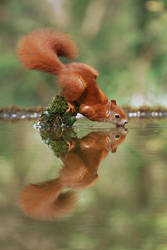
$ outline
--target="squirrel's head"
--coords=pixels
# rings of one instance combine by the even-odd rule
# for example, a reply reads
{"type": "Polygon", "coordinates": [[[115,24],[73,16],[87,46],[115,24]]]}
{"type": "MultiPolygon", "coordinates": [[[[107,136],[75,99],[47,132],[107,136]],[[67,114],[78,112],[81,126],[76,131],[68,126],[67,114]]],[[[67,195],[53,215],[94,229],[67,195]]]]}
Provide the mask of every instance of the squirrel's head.
{"type": "Polygon", "coordinates": [[[125,126],[128,122],[128,120],[125,113],[122,108],[121,108],[117,105],[115,100],[111,100],[108,104],[108,120],[117,125],[118,126],[125,126]]]}

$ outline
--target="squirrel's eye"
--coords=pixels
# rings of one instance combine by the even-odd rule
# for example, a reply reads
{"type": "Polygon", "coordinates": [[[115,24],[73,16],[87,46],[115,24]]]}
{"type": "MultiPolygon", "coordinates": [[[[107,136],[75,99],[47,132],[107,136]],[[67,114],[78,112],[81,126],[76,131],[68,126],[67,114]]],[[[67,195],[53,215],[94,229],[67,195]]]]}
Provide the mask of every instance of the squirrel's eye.
{"type": "Polygon", "coordinates": [[[120,138],[120,135],[115,135],[115,138],[118,139],[120,138]]]}
{"type": "Polygon", "coordinates": [[[117,119],[120,118],[119,114],[115,114],[115,118],[117,119]]]}

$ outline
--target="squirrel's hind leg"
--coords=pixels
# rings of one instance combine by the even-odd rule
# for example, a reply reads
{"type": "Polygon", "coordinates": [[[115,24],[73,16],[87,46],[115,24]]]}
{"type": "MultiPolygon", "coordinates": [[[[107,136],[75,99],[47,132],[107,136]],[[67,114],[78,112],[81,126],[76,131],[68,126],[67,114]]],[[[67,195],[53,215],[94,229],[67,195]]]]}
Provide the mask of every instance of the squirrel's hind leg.
{"type": "Polygon", "coordinates": [[[65,98],[68,102],[71,102],[78,101],[78,100],[85,90],[86,88],[86,83],[80,75],[68,72],[70,73],[68,74],[66,74],[60,75],[58,81],[62,91],[62,93],[65,98]]]}
{"type": "Polygon", "coordinates": [[[69,102],[68,103],[68,107],[67,112],[73,111],[71,112],[74,113],[76,112],[76,108],[75,105],[69,102]]]}

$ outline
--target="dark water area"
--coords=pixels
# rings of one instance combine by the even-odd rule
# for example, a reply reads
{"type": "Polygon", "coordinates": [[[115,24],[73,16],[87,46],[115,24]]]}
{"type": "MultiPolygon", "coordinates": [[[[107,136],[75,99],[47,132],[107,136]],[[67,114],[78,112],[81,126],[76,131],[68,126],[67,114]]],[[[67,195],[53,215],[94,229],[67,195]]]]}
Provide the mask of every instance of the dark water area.
{"type": "Polygon", "coordinates": [[[97,126],[81,122],[76,124],[73,131],[69,131],[61,134],[57,131],[51,132],[39,131],[33,127],[33,121],[19,121],[15,122],[5,121],[0,121],[0,242],[1,249],[21,250],[26,249],[37,250],[98,249],[131,250],[136,249],[157,250],[165,250],[167,246],[167,119],[156,120],[152,119],[138,120],[131,119],[126,129],[99,125],[97,126]]]}

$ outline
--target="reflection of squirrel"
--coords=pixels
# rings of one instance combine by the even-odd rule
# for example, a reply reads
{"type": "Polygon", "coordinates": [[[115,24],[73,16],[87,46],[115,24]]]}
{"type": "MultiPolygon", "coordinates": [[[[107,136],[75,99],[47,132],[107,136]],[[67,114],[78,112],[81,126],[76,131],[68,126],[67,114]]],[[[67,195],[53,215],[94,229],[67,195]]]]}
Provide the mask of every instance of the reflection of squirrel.
{"type": "Polygon", "coordinates": [[[117,148],[125,139],[128,132],[123,128],[118,128],[109,133],[107,132],[93,132],[81,139],[74,139],[73,142],[65,156],[62,159],[64,165],[59,173],[59,177],[53,180],[39,184],[30,184],[24,187],[20,197],[20,205],[25,214],[29,215],[28,216],[46,220],[61,217],[69,214],[71,210],[75,207],[76,201],[76,195],[75,191],[68,191],[65,193],[62,191],[66,188],[69,188],[73,190],[86,188],[91,186],[95,184],[98,179],[97,171],[100,164],[106,157],[110,151],[115,153],[117,148]]]}
{"type": "Polygon", "coordinates": [[[75,109],[75,104],[79,104],[79,112],[91,120],[96,121],[109,121],[115,124],[123,126],[127,123],[127,119],[125,114],[123,110],[119,107],[117,105],[115,100],[108,101],[108,99],[104,93],[99,89],[96,80],[98,76],[98,72],[93,68],[85,64],[81,63],[76,63],[64,64],[60,61],[58,57],[61,56],[73,59],[77,57],[78,53],[78,49],[73,41],[70,37],[62,33],[59,33],[46,29],[33,32],[24,37],[20,42],[17,50],[20,60],[26,68],[33,70],[34,69],[50,73],[58,76],[58,83],[62,90],[62,94],[69,103],[69,107],[73,112],[75,109]]]}

